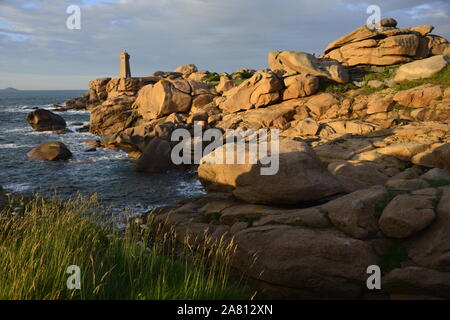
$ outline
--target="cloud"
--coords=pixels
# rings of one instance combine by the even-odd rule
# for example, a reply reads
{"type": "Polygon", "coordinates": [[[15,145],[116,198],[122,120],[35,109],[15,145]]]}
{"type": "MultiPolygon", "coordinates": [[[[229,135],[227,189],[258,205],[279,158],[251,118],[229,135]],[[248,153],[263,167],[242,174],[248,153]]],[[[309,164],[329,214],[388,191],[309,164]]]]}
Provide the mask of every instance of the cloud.
{"type": "MultiPolygon", "coordinates": [[[[450,10],[448,1],[401,0],[382,1],[330,0],[160,0],[49,0],[34,1],[12,0],[0,0],[0,48],[2,55],[0,70],[9,76],[26,80],[30,74],[48,76],[48,88],[62,84],[53,82],[52,76],[71,77],[70,84],[79,83],[78,88],[86,87],[85,77],[91,74],[95,77],[114,76],[118,71],[118,54],[125,49],[132,55],[132,74],[138,76],[148,75],[157,70],[171,70],[182,64],[195,63],[202,69],[217,71],[232,71],[242,67],[259,68],[266,67],[267,52],[274,50],[283,49],[304,51],[320,54],[328,43],[365,23],[368,17],[366,10],[368,4],[380,4],[383,16],[394,16],[402,26],[428,23],[436,26],[435,33],[450,37],[448,18],[450,10]],[[70,30],[66,29],[67,7],[72,4],[81,5],[81,30],[70,30]]],[[[34,86],[29,80],[27,86],[34,86]]]]}

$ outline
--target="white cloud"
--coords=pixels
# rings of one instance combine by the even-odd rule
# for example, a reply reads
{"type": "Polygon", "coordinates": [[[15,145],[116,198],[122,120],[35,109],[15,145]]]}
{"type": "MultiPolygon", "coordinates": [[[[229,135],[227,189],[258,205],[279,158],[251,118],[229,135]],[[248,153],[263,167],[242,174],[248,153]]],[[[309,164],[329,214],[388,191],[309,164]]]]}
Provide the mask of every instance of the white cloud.
{"type": "MultiPolygon", "coordinates": [[[[365,1],[347,0],[131,0],[44,0],[38,1],[0,0],[0,49],[4,58],[0,60],[0,70],[8,73],[65,76],[79,81],[81,87],[86,75],[113,76],[117,73],[118,53],[125,49],[132,54],[132,71],[134,75],[147,75],[157,70],[170,70],[182,64],[195,63],[202,69],[218,71],[232,71],[241,67],[261,68],[267,66],[266,57],[269,50],[288,49],[320,53],[328,43],[362,25],[366,22],[365,1]],[[66,7],[71,4],[83,4],[81,30],[68,30],[65,23],[67,18],[66,7]],[[20,42],[5,34],[5,25],[14,27],[14,32],[27,36],[20,42]],[[24,9],[24,3],[36,2],[24,9]]],[[[414,0],[369,1],[381,5],[383,16],[393,15],[402,26],[417,24],[417,18],[409,11],[430,1],[414,0]]],[[[423,18],[420,23],[435,24],[437,33],[449,37],[450,31],[447,19],[442,16],[450,13],[448,1],[431,1],[434,11],[417,11],[423,18]]],[[[55,84],[49,77],[48,88],[55,84]]]]}

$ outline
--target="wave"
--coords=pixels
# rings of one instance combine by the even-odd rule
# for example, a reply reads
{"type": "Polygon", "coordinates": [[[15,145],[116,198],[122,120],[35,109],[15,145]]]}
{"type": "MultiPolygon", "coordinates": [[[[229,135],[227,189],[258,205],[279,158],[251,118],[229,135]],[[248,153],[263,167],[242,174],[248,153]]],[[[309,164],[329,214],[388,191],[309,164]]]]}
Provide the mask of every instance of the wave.
{"type": "Polygon", "coordinates": [[[20,192],[32,190],[33,188],[32,184],[28,183],[13,183],[9,184],[3,185],[3,188],[6,190],[14,193],[15,192],[20,192]]]}
{"type": "Polygon", "coordinates": [[[30,148],[34,146],[29,145],[21,145],[13,143],[9,143],[7,144],[0,144],[0,149],[9,149],[26,148],[30,148]]]}

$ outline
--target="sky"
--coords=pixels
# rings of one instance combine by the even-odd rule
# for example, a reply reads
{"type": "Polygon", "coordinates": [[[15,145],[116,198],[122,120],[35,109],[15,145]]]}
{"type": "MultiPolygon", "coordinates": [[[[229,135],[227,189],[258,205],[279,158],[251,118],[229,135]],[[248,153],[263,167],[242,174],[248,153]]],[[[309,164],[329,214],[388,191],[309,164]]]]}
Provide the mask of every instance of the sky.
{"type": "Polygon", "coordinates": [[[382,17],[394,17],[401,27],[430,24],[436,27],[433,32],[450,40],[450,0],[372,0],[368,1],[344,0],[70,0],[0,0],[0,88],[13,87],[26,90],[67,89],[86,89],[89,81],[96,78],[117,76],[119,71],[119,53],[126,50],[131,54],[131,69],[133,77],[150,75],[159,70],[170,71],[181,65],[193,63],[201,70],[220,72],[232,72],[240,68],[262,69],[267,67],[267,53],[274,50],[290,50],[321,54],[328,43],[365,24],[369,15],[366,10],[372,3],[380,6],[382,17]],[[70,5],[80,6],[80,29],[68,29],[65,22],[72,15],[66,11],[70,5]]]}

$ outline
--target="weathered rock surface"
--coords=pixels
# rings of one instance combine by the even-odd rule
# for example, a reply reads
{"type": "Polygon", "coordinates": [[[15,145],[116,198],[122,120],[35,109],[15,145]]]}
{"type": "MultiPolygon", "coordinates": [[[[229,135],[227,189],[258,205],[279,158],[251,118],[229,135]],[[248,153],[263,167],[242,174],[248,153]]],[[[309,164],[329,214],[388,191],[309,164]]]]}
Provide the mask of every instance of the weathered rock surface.
{"type": "Polygon", "coordinates": [[[400,238],[406,238],[411,236],[422,230],[431,224],[435,217],[434,206],[432,200],[437,198],[417,195],[399,195],[392,200],[383,211],[379,223],[380,228],[387,237],[400,238]]]}
{"type": "Polygon", "coordinates": [[[299,98],[309,96],[315,93],[319,88],[319,80],[316,76],[307,75],[299,74],[301,75],[292,76],[284,78],[284,83],[286,88],[283,94],[283,100],[286,100],[299,98]]]}
{"type": "Polygon", "coordinates": [[[415,59],[421,59],[429,57],[431,54],[435,55],[442,54],[446,50],[448,43],[445,39],[437,38],[427,34],[434,28],[431,26],[420,26],[400,29],[395,27],[397,23],[391,23],[396,20],[390,18],[386,18],[381,20],[381,27],[371,30],[365,25],[329,44],[325,50],[326,57],[336,60],[346,66],[371,65],[381,66],[392,65],[409,62],[415,59]]]}
{"type": "Polygon", "coordinates": [[[333,60],[321,59],[316,58],[312,55],[304,52],[284,51],[274,51],[269,53],[268,58],[269,66],[271,70],[283,70],[289,73],[309,74],[315,76],[323,77],[340,83],[347,83],[349,80],[349,74],[345,67],[333,60]]]}
{"type": "Polygon", "coordinates": [[[431,77],[439,72],[447,66],[450,60],[450,58],[446,56],[442,55],[438,55],[425,59],[416,61],[402,65],[396,72],[394,80],[397,82],[401,82],[407,80],[413,80],[431,77]]]}
{"type": "Polygon", "coordinates": [[[130,105],[124,105],[104,106],[100,105],[92,109],[90,116],[90,132],[97,134],[106,135],[111,134],[118,133],[122,131],[127,128],[129,119],[132,114],[132,110],[130,105]]]}
{"type": "Polygon", "coordinates": [[[341,231],[355,238],[364,239],[375,235],[378,231],[378,226],[377,219],[375,216],[377,204],[387,198],[388,194],[386,189],[381,186],[375,186],[368,189],[359,190],[329,202],[321,207],[328,212],[328,216],[335,227],[341,231]]]}
{"type": "Polygon", "coordinates": [[[410,240],[408,245],[409,251],[409,257],[419,266],[433,269],[445,272],[450,272],[450,231],[450,187],[448,186],[442,188],[442,196],[436,209],[436,219],[432,225],[419,235],[410,240]]]}
{"type": "Polygon", "coordinates": [[[33,129],[37,131],[53,131],[62,130],[66,128],[66,121],[60,116],[50,111],[43,109],[36,109],[27,115],[26,119],[33,129]]]}
{"type": "Polygon", "coordinates": [[[334,231],[285,226],[265,226],[246,229],[236,234],[235,238],[238,248],[233,265],[243,271],[250,267],[249,276],[263,282],[261,285],[262,295],[283,298],[311,298],[315,299],[336,298],[355,298],[360,296],[363,290],[367,276],[366,271],[368,265],[378,263],[378,258],[367,243],[347,237],[334,231]],[[256,253],[256,264],[253,258],[256,253]]]}
{"type": "Polygon", "coordinates": [[[170,81],[166,80],[162,80],[154,85],[148,85],[141,89],[135,102],[134,106],[142,116],[144,119],[151,120],[176,112],[186,113],[190,110],[192,102],[191,92],[191,88],[187,80],[182,80],[170,81]]]}
{"type": "Polygon", "coordinates": [[[169,142],[158,137],[154,137],[148,144],[140,157],[136,162],[132,170],[139,172],[156,173],[163,173],[170,170],[176,169],[178,166],[174,164],[171,159],[171,154],[172,148],[169,142]]]}
{"type": "Polygon", "coordinates": [[[46,160],[53,161],[62,160],[66,160],[72,157],[72,154],[65,144],[55,141],[50,142],[46,142],[39,145],[28,152],[27,155],[29,158],[46,160]]]}
{"type": "MultiPolygon", "coordinates": [[[[225,157],[227,153],[234,151],[236,145],[231,143],[217,149],[202,159],[198,171],[199,178],[208,190],[221,191],[232,191],[234,196],[242,200],[252,203],[279,204],[292,204],[319,200],[338,193],[342,191],[340,184],[322,165],[312,149],[304,143],[280,139],[279,152],[270,151],[279,157],[278,171],[272,175],[261,175],[262,164],[250,164],[249,158],[258,156],[247,149],[242,154],[247,164],[225,164],[225,157]]],[[[236,157],[234,163],[238,163],[236,157]]],[[[271,165],[277,165],[273,161],[271,165]]],[[[273,155],[272,159],[276,159],[273,155]]]]}
{"type": "Polygon", "coordinates": [[[435,270],[419,267],[405,267],[407,268],[395,269],[382,278],[382,288],[390,293],[391,297],[395,299],[421,299],[425,298],[430,299],[435,299],[450,298],[450,274],[445,272],[440,272],[435,270]]]}
{"type": "Polygon", "coordinates": [[[281,99],[282,95],[281,91],[284,87],[283,82],[274,74],[270,72],[258,72],[249,79],[250,80],[245,81],[240,85],[223,93],[224,100],[218,104],[220,109],[229,112],[233,112],[266,106],[277,102],[281,99]]]}

